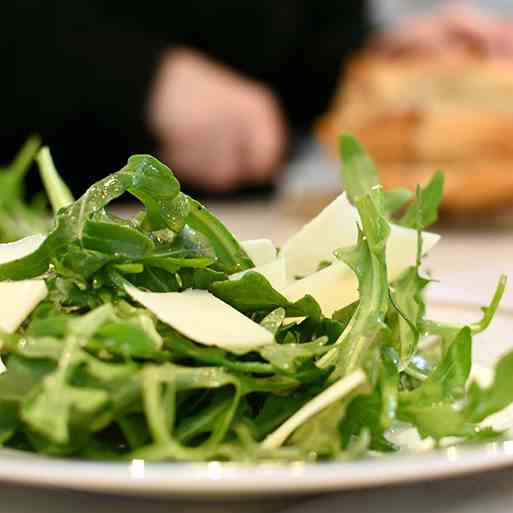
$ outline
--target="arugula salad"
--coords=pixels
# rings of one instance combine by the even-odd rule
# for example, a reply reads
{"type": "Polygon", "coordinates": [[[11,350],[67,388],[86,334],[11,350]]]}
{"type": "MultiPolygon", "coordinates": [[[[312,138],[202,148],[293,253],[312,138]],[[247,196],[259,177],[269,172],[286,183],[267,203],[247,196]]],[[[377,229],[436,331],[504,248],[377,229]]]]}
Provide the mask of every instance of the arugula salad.
{"type": "Polygon", "coordinates": [[[2,446],[49,455],[97,459],[129,459],[195,461],[308,461],[355,457],[398,451],[388,433],[396,426],[409,426],[436,444],[486,441],[504,436],[480,423],[513,402],[513,351],[498,362],[492,382],[487,388],[469,379],[473,336],[489,326],[505,289],[505,276],[500,279],[495,294],[479,320],[468,326],[449,325],[427,317],[424,292],[430,281],[421,268],[421,260],[440,238],[425,229],[436,220],[443,187],[441,172],[413,194],[406,190],[382,191],[374,165],[356,140],[344,134],[340,138],[344,192],[278,250],[269,239],[240,241],[202,204],[181,192],[179,183],[168,167],[149,155],[133,155],[122,169],[94,184],[76,201],[54,167],[49,151],[31,139],[11,166],[0,171],[0,236],[11,242],[0,244],[0,344],[3,363],[0,378],[0,441],[2,446]],[[52,222],[25,205],[21,196],[23,177],[35,157],[55,216],[52,222]],[[108,204],[127,193],[138,200],[142,208],[131,218],[117,217],[108,204]]]}

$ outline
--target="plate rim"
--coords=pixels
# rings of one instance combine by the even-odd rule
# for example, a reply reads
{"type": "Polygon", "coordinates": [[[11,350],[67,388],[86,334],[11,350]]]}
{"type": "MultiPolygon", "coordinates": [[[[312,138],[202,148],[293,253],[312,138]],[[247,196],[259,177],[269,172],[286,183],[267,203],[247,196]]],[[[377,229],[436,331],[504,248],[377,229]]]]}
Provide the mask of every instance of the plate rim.
{"type": "Polygon", "coordinates": [[[482,471],[513,466],[513,441],[503,441],[472,447],[453,447],[417,454],[371,457],[355,461],[308,463],[271,463],[253,464],[212,462],[208,463],[179,463],[153,462],[141,464],[142,459],[129,462],[92,462],[76,460],[52,459],[42,456],[25,455],[9,449],[0,449],[0,481],[28,485],[128,495],[190,497],[252,497],[260,495],[300,495],[323,492],[371,488],[422,481],[432,481],[472,474],[482,471]],[[17,453],[9,457],[6,452],[17,453]]]}

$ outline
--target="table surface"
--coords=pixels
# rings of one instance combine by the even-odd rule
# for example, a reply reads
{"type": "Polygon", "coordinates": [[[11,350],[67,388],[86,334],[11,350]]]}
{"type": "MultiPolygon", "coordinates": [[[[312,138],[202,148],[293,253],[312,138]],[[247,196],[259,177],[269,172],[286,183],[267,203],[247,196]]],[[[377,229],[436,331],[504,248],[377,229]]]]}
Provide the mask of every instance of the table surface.
{"type": "MultiPolygon", "coordinates": [[[[241,503],[230,501],[200,502],[164,499],[127,498],[61,490],[49,490],[11,485],[3,485],[0,497],[0,513],[45,512],[58,513],[72,511],[76,513],[104,512],[145,513],[177,511],[181,513],[284,512],[291,513],[366,512],[395,513],[432,513],[436,512],[453,513],[502,513],[513,511],[513,468],[464,478],[369,490],[353,491],[314,497],[270,499],[255,499],[241,503]]],[[[436,301],[486,303],[493,291],[496,279],[503,272],[513,277],[513,230],[499,229],[477,230],[471,227],[461,228],[442,227],[443,238],[427,261],[434,277],[442,281],[433,288],[432,296],[436,301]]],[[[279,245],[305,222],[301,217],[285,214],[277,201],[271,199],[238,203],[210,203],[210,208],[223,219],[239,238],[246,239],[265,237],[271,238],[279,245]]],[[[503,307],[513,309],[513,293],[508,291],[503,307]]]]}

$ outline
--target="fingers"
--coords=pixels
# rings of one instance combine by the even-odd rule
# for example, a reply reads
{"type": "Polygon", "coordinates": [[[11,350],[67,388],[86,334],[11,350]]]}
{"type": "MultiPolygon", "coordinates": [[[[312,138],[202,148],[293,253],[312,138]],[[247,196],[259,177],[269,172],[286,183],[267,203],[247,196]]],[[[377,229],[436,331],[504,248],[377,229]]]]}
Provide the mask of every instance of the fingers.
{"type": "Polygon", "coordinates": [[[286,143],[286,132],[283,114],[273,94],[267,89],[195,54],[189,59],[182,52],[178,61],[166,60],[169,69],[160,72],[149,106],[149,119],[153,131],[161,143],[161,156],[182,181],[203,189],[218,192],[228,191],[244,185],[262,183],[270,179],[281,159],[286,143]]]}
{"type": "Polygon", "coordinates": [[[202,125],[196,125],[185,131],[178,128],[170,133],[168,137],[164,137],[161,153],[162,158],[174,171],[182,181],[198,188],[215,192],[223,192],[239,186],[239,171],[242,166],[242,154],[239,141],[240,131],[232,120],[222,120],[217,116],[211,118],[213,122],[202,125]]]}
{"type": "Polygon", "coordinates": [[[261,183],[269,180],[283,157],[286,146],[286,129],[283,116],[280,108],[276,100],[269,96],[262,96],[262,102],[254,104],[251,121],[248,125],[249,133],[245,141],[245,151],[247,155],[248,179],[254,183],[261,183]]]}

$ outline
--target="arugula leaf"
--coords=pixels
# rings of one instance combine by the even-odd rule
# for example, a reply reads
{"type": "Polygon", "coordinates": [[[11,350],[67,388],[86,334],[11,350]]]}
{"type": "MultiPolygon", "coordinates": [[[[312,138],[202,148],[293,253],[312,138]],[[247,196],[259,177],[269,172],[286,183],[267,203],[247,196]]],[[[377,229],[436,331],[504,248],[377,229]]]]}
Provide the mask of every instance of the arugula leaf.
{"type": "Polygon", "coordinates": [[[339,145],[342,162],[341,177],[343,186],[347,192],[349,198],[353,204],[361,197],[367,195],[376,188],[379,187],[379,181],[378,174],[373,162],[365,152],[362,146],[351,136],[343,133],[339,138],[339,145]]]}
{"type": "Polygon", "coordinates": [[[36,199],[30,204],[26,202],[24,196],[25,192],[24,180],[39,149],[41,142],[39,137],[33,135],[25,143],[9,166],[0,168],[0,242],[11,242],[36,233],[46,233],[51,226],[44,201],[36,199]]]}
{"type": "Polygon", "coordinates": [[[73,195],[61,177],[56,169],[48,147],[42,147],[39,151],[36,157],[37,162],[40,170],[40,174],[51,205],[55,214],[57,212],[61,209],[70,205],[74,202],[73,195]]]}
{"type": "MultiPolygon", "coordinates": [[[[493,296],[489,305],[481,308],[483,315],[480,321],[470,324],[469,327],[473,335],[478,334],[487,329],[494,317],[496,313],[506,289],[507,281],[507,275],[502,275],[499,279],[493,296]]],[[[422,319],[419,325],[420,329],[427,334],[441,337],[444,347],[448,346],[456,335],[462,328],[461,326],[435,321],[428,319],[422,319]]]]}
{"type": "Polygon", "coordinates": [[[472,341],[470,329],[466,326],[459,333],[453,341],[442,359],[423,384],[418,388],[412,391],[406,391],[401,394],[401,401],[411,403],[436,403],[441,401],[459,399],[464,395],[464,391],[471,367],[471,347],[472,341]]]}
{"type": "Polygon", "coordinates": [[[335,256],[343,261],[351,268],[358,278],[360,300],[348,326],[337,341],[334,348],[321,359],[318,364],[322,369],[335,364],[333,379],[353,372],[363,364],[368,352],[379,338],[382,331],[385,327],[385,317],[388,307],[389,293],[385,253],[387,239],[390,233],[390,228],[385,216],[383,192],[378,182],[377,174],[372,162],[366,155],[363,149],[355,140],[348,136],[340,136],[341,153],[343,158],[342,175],[349,196],[354,202],[358,210],[362,226],[359,230],[357,246],[349,249],[340,249],[335,252],[335,256]]]}
{"type": "Polygon", "coordinates": [[[212,283],[210,289],[212,293],[225,302],[244,313],[262,312],[269,313],[277,308],[284,308],[288,317],[294,317],[305,316],[318,320],[322,317],[319,306],[312,296],[307,296],[293,303],[274,289],[265,277],[258,273],[250,271],[237,280],[229,280],[212,283]]]}
{"type": "Polygon", "coordinates": [[[495,292],[489,305],[482,308],[483,316],[481,320],[471,325],[470,328],[473,334],[477,334],[486,330],[492,321],[495,315],[506,290],[507,282],[507,275],[501,275],[497,284],[495,292]]]}
{"type": "Polygon", "coordinates": [[[231,233],[215,216],[197,201],[189,197],[190,212],[187,218],[187,224],[194,229],[206,236],[211,243],[218,259],[218,264],[219,270],[227,274],[231,274],[252,268],[254,265],[243,249],[231,233]]]}
{"type": "Polygon", "coordinates": [[[401,188],[397,188],[392,190],[386,191],[384,193],[384,207],[386,215],[390,218],[394,214],[399,211],[411,200],[413,195],[408,189],[401,188]]]}
{"type": "Polygon", "coordinates": [[[380,391],[376,388],[371,394],[359,395],[354,398],[348,405],[344,421],[340,426],[340,433],[342,448],[347,448],[355,437],[360,436],[366,429],[370,434],[370,438],[369,449],[381,452],[393,452],[398,449],[390,442],[385,438],[385,430],[382,424],[381,413],[383,409],[383,405],[380,391]]]}
{"type": "MultiPolygon", "coordinates": [[[[23,258],[0,265],[0,280],[18,280],[36,277],[46,272],[52,259],[61,256],[69,245],[78,242],[82,245],[88,240],[88,225],[93,215],[102,215],[104,208],[113,200],[119,197],[125,192],[129,192],[143,201],[147,209],[146,218],[150,226],[158,228],[166,227],[178,233],[184,227],[188,209],[182,205],[184,200],[181,195],[178,182],[169,169],[154,158],[146,155],[131,156],[124,168],[91,186],[81,198],[66,208],[60,210],[56,216],[56,225],[47,238],[35,252],[23,258]]],[[[115,229],[122,230],[119,224],[115,229]]],[[[115,245],[109,251],[115,251],[115,245]]],[[[109,249],[104,247],[104,252],[109,249]]]]}
{"type": "Polygon", "coordinates": [[[384,254],[381,259],[370,252],[369,245],[360,231],[357,246],[348,250],[338,250],[337,256],[345,261],[352,269],[358,277],[360,294],[360,300],[348,326],[337,341],[334,348],[321,359],[318,364],[322,369],[335,364],[334,377],[340,377],[353,371],[362,365],[368,351],[379,338],[381,332],[385,327],[385,316],[388,306],[388,286],[384,261],[384,254]]]}
{"type": "Polygon", "coordinates": [[[513,371],[513,352],[510,352],[500,359],[495,368],[495,375],[493,383],[488,387],[482,388],[474,381],[470,386],[468,392],[466,403],[463,409],[463,414],[471,419],[472,422],[480,422],[495,413],[503,409],[513,402],[513,391],[511,385],[511,378],[513,371]]]}
{"type": "Polygon", "coordinates": [[[417,228],[418,223],[417,219],[420,214],[420,229],[424,229],[433,224],[438,220],[438,210],[443,197],[444,177],[443,173],[439,171],[430,180],[425,187],[421,187],[420,198],[413,202],[399,222],[402,226],[413,228],[417,228]]]}
{"type": "Polygon", "coordinates": [[[292,373],[297,372],[302,362],[306,360],[312,360],[316,357],[325,354],[329,349],[326,345],[328,341],[327,337],[322,337],[311,342],[299,344],[285,344],[281,345],[277,344],[265,346],[259,351],[264,359],[268,361],[276,368],[286,372],[292,373]]]}
{"type": "Polygon", "coordinates": [[[425,306],[422,294],[425,287],[429,284],[428,280],[419,275],[419,270],[415,267],[410,267],[393,285],[392,292],[393,304],[397,309],[396,313],[398,328],[395,336],[399,342],[399,350],[403,368],[408,366],[409,361],[415,354],[420,336],[419,327],[424,316],[425,312],[425,306]]]}
{"type": "Polygon", "coordinates": [[[200,346],[184,337],[173,330],[165,338],[165,345],[171,352],[173,360],[181,363],[186,362],[191,360],[206,364],[217,365],[226,369],[241,372],[245,372],[255,374],[272,374],[273,368],[268,364],[257,360],[253,361],[242,361],[235,359],[228,353],[220,348],[200,346]]]}
{"type": "Polygon", "coordinates": [[[467,327],[462,329],[439,364],[421,387],[411,392],[403,392],[400,397],[398,418],[411,423],[416,426],[422,437],[430,436],[437,440],[450,436],[463,437],[468,440],[476,440],[494,435],[493,431],[480,429],[478,423],[494,413],[501,410],[513,402],[513,392],[511,386],[511,373],[513,369],[513,353],[509,353],[500,359],[497,365],[495,379],[491,386],[483,389],[475,381],[465,392],[465,386],[471,369],[471,330],[467,327]]]}
{"type": "Polygon", "coordinates": [[[329,457],[334,458],[340,457],[342,450],[341,438],[339,432],[339,426],[346,412],[347,401],[340,401],[329,406],[307,422],[300,426],[291,436],[290,442],[293,446],[300,447],[308,453],[314,454],[318,457],[323,458],[329,457]]]}

